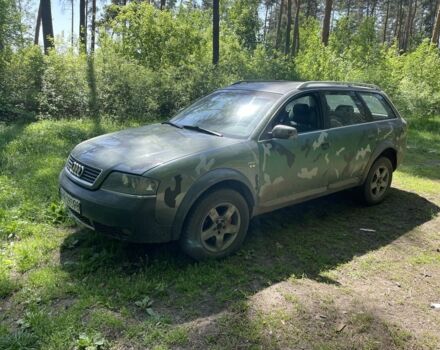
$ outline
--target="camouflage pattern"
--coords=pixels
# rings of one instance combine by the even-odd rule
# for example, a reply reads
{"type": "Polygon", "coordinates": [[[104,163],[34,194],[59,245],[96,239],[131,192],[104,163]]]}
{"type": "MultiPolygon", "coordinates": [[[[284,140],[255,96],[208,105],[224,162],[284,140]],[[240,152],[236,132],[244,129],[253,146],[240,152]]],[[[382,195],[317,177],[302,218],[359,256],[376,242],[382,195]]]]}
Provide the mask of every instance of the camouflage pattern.
{"type": "MultiPolygon", "coordinates": [[[[191,203],[201,194],[202,190],[192,191],[199,182],[207,182],[200,189],[205,189],[231,177],[222,175],[225,169],[237,174],[236,180],[243,183],[255,197],[254,215],[303,200],[361,184],[372,163],[380,153],[388,149],[394,149],[397,154],[397,163],[401,161],[406,141],[406,122],[398,116],[393,119],[301,133],[294,139],[260,139],[260,134],[279,106],[300,91],[291,89],[280,94],[280,99],[264,120],[258,130],[248,139],[233,139],[209,135],[158,124],[102,136],[79,145],[72,153],[75,158],[104,170],[100,180],[94,186],[98,188],[109,172],[116,170],[146,176],[160,181],[156,199],[155,217],[159,224],[168,225],[173,223],[180,206],[191,195],[191,203]]],[[[366,87],[363,91],[370,91],[366,87]]]]}

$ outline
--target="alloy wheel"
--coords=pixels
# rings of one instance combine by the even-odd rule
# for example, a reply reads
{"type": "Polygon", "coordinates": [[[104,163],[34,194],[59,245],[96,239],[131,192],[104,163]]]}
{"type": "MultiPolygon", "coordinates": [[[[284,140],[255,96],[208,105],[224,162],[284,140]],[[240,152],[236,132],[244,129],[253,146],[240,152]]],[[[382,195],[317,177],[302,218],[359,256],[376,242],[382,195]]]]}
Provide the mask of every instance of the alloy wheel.
{"type": "Polygon", "coordinates": [[[213,252],[219,252],[228,248],[235,240],[240,230],[241,218],[240,213],[236,206],[230,203],[221,203],[210,209],[207,213],[201,225],[201,242],[206,249],[213,252]]]}
{"type": "Polygon", "coordinates": [[[371,180],[370,187],[370,192],[372,196],[372,197],[377,198],[381,197],[385,192],[389,186],[390,176],[388,168],[385,166],[379,166],[374,173],[371,180]]]}

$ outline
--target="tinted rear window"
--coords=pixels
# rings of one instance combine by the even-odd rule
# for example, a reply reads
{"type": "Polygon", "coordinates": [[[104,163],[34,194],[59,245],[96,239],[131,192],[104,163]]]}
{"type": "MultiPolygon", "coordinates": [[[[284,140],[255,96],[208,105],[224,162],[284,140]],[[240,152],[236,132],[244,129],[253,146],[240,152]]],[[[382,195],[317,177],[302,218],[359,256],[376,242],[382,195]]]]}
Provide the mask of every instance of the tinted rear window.
{"type": "Polygon", "coordinates": [[[395,118],[395,114],[387,102],[382,95],[374,93],[367,93],[361,92],[360,95],[370,112],[373,120],[381,120],[395,118]]]}

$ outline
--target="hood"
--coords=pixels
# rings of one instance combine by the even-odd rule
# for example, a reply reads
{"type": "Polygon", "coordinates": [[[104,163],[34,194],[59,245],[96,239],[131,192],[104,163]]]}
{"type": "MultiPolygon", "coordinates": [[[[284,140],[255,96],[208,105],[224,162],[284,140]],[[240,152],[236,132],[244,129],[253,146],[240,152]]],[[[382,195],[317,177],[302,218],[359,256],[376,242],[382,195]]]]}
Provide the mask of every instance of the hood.
{"type": "Polygon", "coordinates": [[[137,174],[142,174],[152,168],[169,161],[210,149],[222,147],[240,142],[240,140],[200,133],[195,131],[179,129],[169,125],[153,124],[141,127],[129,129],[96,137],[81,143],[72,150],[72,156],[84,164],[99,168],[105,171],[110,169],[137,174]]]}

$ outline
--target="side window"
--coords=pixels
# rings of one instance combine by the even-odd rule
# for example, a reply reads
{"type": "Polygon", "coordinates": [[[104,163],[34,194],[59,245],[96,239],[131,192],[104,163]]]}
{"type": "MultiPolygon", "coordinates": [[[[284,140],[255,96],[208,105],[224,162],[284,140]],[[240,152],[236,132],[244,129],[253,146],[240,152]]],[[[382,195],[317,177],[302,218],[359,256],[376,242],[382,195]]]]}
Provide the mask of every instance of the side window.
{"type": "Polygon", "coordinates": [[[371,114],[372,120],[381,120],[395,118],[395,115],[391,108],[385,100],[380,94],[370,93],[360,93],[361,97],[367,106],[371,114]]]}
{"type": "Polygon", "coordinates": [[[295,127],[299,133],[313,131],[320,129],[319,123],[318,99],[312,94],[292,99],[286,103],[271,122],[269,126],[269,131],[276,125],[281,124],[295,127]]]}
{"type": "Polygon", "coordinates": [[[365,112],[362,104],[354,94],[344,91],[332,91],[330,92],[324,92],[324,103],[328,120],[331,128],[362,123],[370,121],[365,112]]]}

